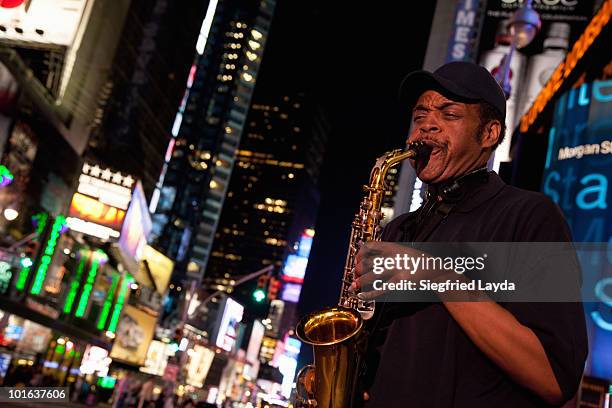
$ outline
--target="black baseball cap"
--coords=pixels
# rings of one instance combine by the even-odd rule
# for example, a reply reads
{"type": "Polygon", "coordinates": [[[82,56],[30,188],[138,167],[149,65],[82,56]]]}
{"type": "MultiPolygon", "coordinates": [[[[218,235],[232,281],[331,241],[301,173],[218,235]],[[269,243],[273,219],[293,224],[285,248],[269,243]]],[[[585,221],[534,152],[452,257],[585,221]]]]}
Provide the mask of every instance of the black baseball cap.
{"type": "Polygon", "coordinates": [[[403,80],[400,86],[399,96],[400,102],[412,110],[421,94],[428,90],[434,90],[454,100],[469,103],[473,103],[483,101],[487,102],[499,111],[505,121],[506,111],[506,100],[503,90],[489,71],[483,67],[474,63],[458,61],[445,64],[433,72],[423,70],[410,73],[403,80]]]}

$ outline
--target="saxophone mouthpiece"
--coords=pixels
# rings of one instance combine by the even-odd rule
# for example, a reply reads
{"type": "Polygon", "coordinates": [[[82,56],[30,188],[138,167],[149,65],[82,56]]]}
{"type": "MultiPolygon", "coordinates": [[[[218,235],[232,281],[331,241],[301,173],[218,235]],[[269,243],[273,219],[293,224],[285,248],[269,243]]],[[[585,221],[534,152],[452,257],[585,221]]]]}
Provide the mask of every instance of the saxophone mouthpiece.
{"type": "Polygon", "coordinates": [[[412,151],[416,154],[411,158],[415,160],[427,162],[432,151],[432,147],[428,145],[423,142],[419,141],[420,142],[414,142],[409,145],[408,150],[412,151]]]}

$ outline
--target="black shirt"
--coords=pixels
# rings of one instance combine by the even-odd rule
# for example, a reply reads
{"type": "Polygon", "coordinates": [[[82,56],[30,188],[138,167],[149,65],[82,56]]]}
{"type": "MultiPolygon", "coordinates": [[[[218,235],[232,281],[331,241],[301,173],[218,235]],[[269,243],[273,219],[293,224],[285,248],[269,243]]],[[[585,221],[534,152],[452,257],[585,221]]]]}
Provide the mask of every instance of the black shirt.
{"type": "MultiPolygon", "coordinates": [[[[420,408],[477,407],[539,407],[547,405],[534,394],[516,383],[481,352],[455,321],[442,303],[410,304],[378,304],[378,314],[370,322],[375,328],[370,340],[368,358],[368,379],[365,385],[370,395],[366,408],[416,407],[420,408]]],[[[419,241],[438,242],[561,242],[572,241],[569,229],[558,207],[543,194],[525,191],[505,184],[495,173],[488,173],[481,182],[465,184],[447,216],[428,227],[418,212],[401,215],[389,223],[383,233],[382,241],[412,240],[424,228],[431,231],[419,241]]],[[[534,332],[542,344],[564,396],[568,400],[574,396],[581,378],[587,353],[586,327],[582,305],[577,303],[510,303],[502,305],[534,332]]]]}

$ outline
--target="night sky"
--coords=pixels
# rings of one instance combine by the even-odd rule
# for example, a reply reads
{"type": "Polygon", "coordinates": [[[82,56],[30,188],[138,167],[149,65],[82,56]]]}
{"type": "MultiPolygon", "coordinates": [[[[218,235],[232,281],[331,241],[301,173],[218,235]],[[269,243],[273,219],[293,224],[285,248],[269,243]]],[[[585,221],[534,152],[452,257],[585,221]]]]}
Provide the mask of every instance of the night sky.
{"type": "Polygon", "coordinates": [[[421,69],[436,1],[405,2],[389,1],[384,2],[308,1],[280,0],[277,4],[276,15],[272,25],[254,96],[260,94],[304,91],[328,113],[332,127],[321,178],[321,202],[316,227],[316,235],[310,257],[300,308],[302,313],[322,307],[336,304],[339,293],[342,270],[346,255],[351,222],[363,195],[361,185],[367,182],[370,170],[376,158],[387,150],[403,146],[408,129],[409,117],[403,115],[397,101],[397,89],[402,79],[409,71],[421,69]]]}

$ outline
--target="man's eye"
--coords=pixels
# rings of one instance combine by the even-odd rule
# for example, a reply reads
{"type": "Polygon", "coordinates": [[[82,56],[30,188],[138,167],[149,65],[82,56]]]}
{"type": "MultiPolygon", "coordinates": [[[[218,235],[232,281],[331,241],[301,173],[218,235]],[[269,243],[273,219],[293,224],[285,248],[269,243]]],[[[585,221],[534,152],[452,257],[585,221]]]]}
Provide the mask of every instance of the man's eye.
{"type": "Polygon", "coordinates": [[[419,116],[415,116],[413,119],[414,122],[416,122],[424,118],[425,117],[421,115],[419,116]]]}
{"type": "Polygon", "coordinates": [[[456,118],[459,116],[456,113],[452,112],[445,112],[444,115],[449,118],[456,118]]]}

